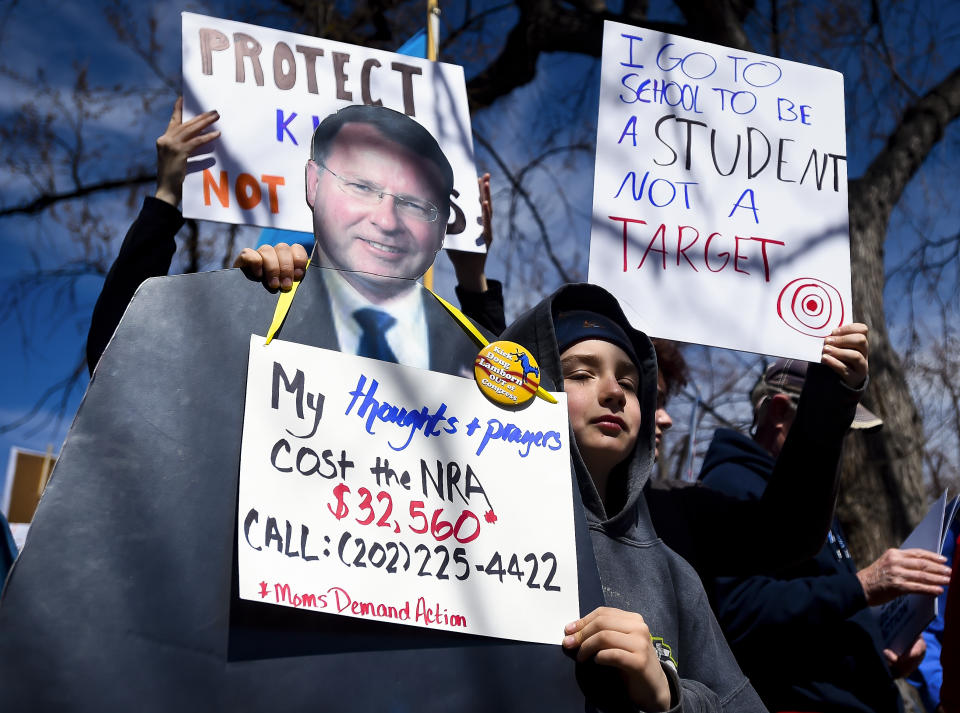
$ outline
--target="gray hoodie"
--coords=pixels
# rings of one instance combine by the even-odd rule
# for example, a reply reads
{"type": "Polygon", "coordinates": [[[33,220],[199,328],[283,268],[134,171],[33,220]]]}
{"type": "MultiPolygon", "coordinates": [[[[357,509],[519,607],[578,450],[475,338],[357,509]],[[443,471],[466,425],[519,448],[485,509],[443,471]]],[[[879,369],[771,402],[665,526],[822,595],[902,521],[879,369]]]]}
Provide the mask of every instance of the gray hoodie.
{"type": "MultiPolygon", "coordinates": [[[[654,452],[657,369],[653,347],[646,335],[631,328],[614,297],[600,287],[582,284],[565,286],[515,321],[501,337],[530,348],[540,365],[542,385],[550,391],[564,389],[553,319],[562,311],[588,309],[605,315],[620,324],[630,337],[640,363],[641,388],[639,394],[642,422],[633,455],[612,471],[610,488],[621,488],[622,509],[608,514],[575,444],[571,448],[572,468],[579,486],[606,605],[641,614],[647,624],[671,685],[676,711],[766,711],[762,703],[737,664],[712,613],[701,582],[692,567],[657,538],[642,490],[653,467],[654,452]]],[[[626,707],[625,701],[608,692],[597,692],[599,708],[626,707]]]]}

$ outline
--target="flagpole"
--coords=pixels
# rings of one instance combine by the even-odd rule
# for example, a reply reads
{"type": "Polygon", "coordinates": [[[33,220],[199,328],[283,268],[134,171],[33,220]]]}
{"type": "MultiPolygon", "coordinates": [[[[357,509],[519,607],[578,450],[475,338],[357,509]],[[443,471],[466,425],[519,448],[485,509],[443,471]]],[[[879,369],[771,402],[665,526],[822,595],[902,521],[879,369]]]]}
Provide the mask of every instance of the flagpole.
{"type": "MultiPolygon", "coordinates": [[[[427,0],[427,48],[427,59],[431,61],[438,61],[439,16],[440,12],[438,0],[427,0]]],[[[431,265],[423,276],[423,285],[428,289],[432,290],[434,286],[434,279],[433,266],[431,265]]]]}

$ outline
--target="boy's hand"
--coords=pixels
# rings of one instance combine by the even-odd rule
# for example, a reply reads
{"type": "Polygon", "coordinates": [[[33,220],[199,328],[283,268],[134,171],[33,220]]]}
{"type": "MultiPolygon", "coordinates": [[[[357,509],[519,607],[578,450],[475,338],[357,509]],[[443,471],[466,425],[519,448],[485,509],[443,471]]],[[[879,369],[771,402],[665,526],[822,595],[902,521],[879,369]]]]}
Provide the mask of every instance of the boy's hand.
{"type": "Polygon", "coordinates": [[[289,245],[285,243],[280,243],[275,246],[265,244],[256,250],[244,248],[235,260],[233,267],[239,267],[248,279],[261,282],[270,291],[280,290],[286,292],[290,290],[294,281],[298,281],[303,279],[308,258],[305,248],[299,244],[289,245]]]}
{"type": "Polygon", "coordinates": [[[563,647],[569,649],[578,649],[576,659],[581,662],[593,658],[599,664],[613,667],[618,669],[625,684],[630,700],[645,711],[667,711],[671,705],[669,684],[653,645],[649,630],[641,615],[609,607],[599,607],[585,617],[566,626],[563,647]]]}
{"type": "Polygon", "coordinates": [[[821,362],[837,372],[847,385],[853,388],[859,387],[866,379],[868,372],[868,329],[866,325],[861,323],[851,323],[842,326],[833,331],[824,341],[821,362]]]}
{"type": "Polygon", "coordinates": [[[483,226],[483,238],[488,252],[480,253],[455,250],[447,250],[446,252],[454,267],[459,287],[474,292],[481,293],[488,290],[485,273],[485,263],[493,240],[492,223],[492,204],[490,186],[490,174],[486,173],[478,178],[483,226]]]}
{"type": "Polygon", "coordinates": [[[202,133],[208,127],[219,119],[219,114],[215,110],[203,113],[182,124],[182,97],[177,98],[170,121],[164,134],[158,138],[156,143],[158,159],[157,186],[155,197],[177,207],[182,198],[182,185],[186,175],[187,159],[197,148],[216,139],[221,134],[218,130],[202,133]]]}

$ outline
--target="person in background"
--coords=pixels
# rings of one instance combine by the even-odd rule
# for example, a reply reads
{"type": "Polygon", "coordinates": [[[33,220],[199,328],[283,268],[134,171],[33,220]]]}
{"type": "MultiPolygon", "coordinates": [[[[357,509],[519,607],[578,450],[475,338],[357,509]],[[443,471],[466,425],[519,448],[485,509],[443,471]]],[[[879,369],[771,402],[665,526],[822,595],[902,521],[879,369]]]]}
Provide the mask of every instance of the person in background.
{"type": "MultiPolygon", "coordinates": [[[[940,691],[944,679],[941,655],[945,624],[945,614],[950,588],[950,585],[938,598],[938,608],[937,615],[921,634],[926,646],[926,654],[918,668],[907,677],[908,682],[916,688],[925,708],[931,713],[936,713],[940,702],[940,691]]],[[[942,553],[946,560],[947,566],[953,567],[956,560],[956,542],[960,532],[960,520],[955,520],[947,534],[942,553]]]]}
{"type": "MultiPolygon", "coordinates": [[[[912,671],[923,657],[925,648],[922,638],[900,657],[885,648],[871,608],[907,593],[939,595],[950,574],[941,556],[922,550],[888,549],[879,559],[858,571],[854,565],[838,522],[832,523],[827,542],[815,557],[767,575],[715,579],[711,591],[717,617],[739,661],[771,711],[902,711],[902,701],[893,680],[912,671]]],[[[784,458],[787,441],[807,410],[805,383],[814,378],[814,366],[794,360],[779,359],[769,366],[750,394],[755,416],[755,432],[752,438],[728,429],[718,429],[705,458],[701,476],[705,485],[747,500],[762,497],[775,463],[784,458]]],[[[850,369],[845,381],[852,388],[862,387],[866,377],[866,360],[859,368],[850,369]]],[[[838,359],[836,339],[828,338],[825,353],[831,365],[838,359]]],[[[744,552],[752,551],[757,541],[748,537],[740,543],[744,552]]],[[[863,419],[873,415],[862,411],[863,419]]]]}
{"type": "Polygon", "coordinates": [[[658,376],[653,346],[643,333],[631,328],[616,300],[601,288],[590,285],[566,285],[507,327],[502,337],[530,347],[539,364],[543,387],[566,392],[571,436],[571,469],[580,492],[605,604],[564,628],[562,645],[581,662],[593,662],[616,671],[621,685],[607,691],[609,707],[616,710],[763,711],[762,703],[738,667],[714,620],[701,584],[694,570],[662,542],[653,529],[643,490],[654,464],[658,376]]]}
{"type": "MultiPolygon", "coordinates": [[[[946,603],[944,607],[944,630],[941,642],[942,646],[940,660],[943,674],[938,711],[945,713],[960,713],[960,558],[955,555],[946,603]]],[[[960,537],[954,542],[954,552],[960,551],[960,537]]]]}
{"type": "MultiPolygon", "coordinates": [[[[706,486],[701,480],[695,483],[667,478],[651,480],[645,490],[656,530],[672,549],[693,565],[705,583],[724,575],[745,576],[770,572],[814,556],[824,544],[832,519],[839,479],[839,466],[843,437],[859,413],[868,413],[858,405],[864,385],[851,383],[866,375],[868,350],[866,326],[852,323],[834,331],[824,346],[821,364],[811,365],[810,374],[797,398],[804,403],[778,457],[770,460],[769,485],[755,498],[745,498],[706,486]],[[748,549],[742,546],[744,540],[752,543],[748,549]]],[[[662,439],[673,423],[668,411],[669,398],[685,384],[690,374],[681,351],[669,340],[654,340],[659,366],[660,384],[656,417],[658,449],[662,449],[662,439]]],[[[872,416],[859,419],[872,424],[877,420],[872,416]]]]}

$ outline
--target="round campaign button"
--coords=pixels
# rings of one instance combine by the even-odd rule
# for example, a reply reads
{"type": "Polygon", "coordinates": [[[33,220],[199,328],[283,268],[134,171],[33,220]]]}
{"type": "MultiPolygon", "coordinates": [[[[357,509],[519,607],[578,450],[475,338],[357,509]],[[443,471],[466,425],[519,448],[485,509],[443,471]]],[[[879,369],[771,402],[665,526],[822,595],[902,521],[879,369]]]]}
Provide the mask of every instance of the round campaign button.
{"type": "Polygon", "coordinates": [[[540,372],[538,364],[530,352],[519,344],[509,341],[497,341],[489,344],[480,351],[475,361],[475,378],[481,391],[494,402],[505,405],[516,405],[523,404],[534,396],[538,390],[540,379],[540,372]]]}

